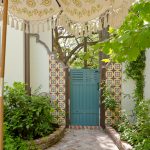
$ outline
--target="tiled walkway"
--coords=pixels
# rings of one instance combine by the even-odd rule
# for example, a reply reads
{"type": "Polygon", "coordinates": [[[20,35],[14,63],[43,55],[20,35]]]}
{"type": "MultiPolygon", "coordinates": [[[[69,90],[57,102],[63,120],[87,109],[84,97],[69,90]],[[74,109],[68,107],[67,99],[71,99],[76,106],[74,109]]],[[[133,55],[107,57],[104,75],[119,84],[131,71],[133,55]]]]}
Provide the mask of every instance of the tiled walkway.
{"type": "Polygon", "coordinates": [[[81,129],[77,130],[73,129],[68,129],[66,132],[64,137],[59,143],[48,149],[46,150],[118,150],[118,149],[113,142],[109,136],[101,129],[96,129],[92,130],[88,129],[81,129]]]}

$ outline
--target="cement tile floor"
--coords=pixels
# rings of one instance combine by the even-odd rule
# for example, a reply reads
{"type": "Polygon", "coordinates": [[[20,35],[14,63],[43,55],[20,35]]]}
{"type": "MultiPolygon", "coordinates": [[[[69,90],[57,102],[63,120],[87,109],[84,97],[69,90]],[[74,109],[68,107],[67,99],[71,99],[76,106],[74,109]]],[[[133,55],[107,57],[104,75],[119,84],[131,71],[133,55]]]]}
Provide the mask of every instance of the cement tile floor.
{"type": "Polygon", "coordinates": [[[113,142],[111,138],[101,129],[96,129],[92,130],[88,129],[81,129],[77,130],[73,129],[67,129],[67,130],[63,139],[58,143],[52,147],[47,149],[48,150],[119,150],[113,142]]]}

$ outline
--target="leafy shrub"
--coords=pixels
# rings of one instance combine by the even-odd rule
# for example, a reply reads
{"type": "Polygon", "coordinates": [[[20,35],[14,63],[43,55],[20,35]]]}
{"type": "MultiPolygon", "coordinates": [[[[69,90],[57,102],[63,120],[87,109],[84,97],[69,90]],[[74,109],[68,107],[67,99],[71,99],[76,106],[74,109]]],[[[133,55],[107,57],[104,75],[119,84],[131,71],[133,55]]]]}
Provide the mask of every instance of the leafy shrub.
{"type": "Polygon", "coordinates": [[[137,120],[136,126],[137,128],[137,133],[138,137],[137,142],[135,148],[136,146],[136,150],[149,150],[150,146],[150,100],[143,100],[143,102],[142,100],[136,108],[137,120]]]}
{"type": "Polygon", "coordinates": [[[5,133],[4,136],[4,150],[29,150],[28,144],[23,140],[19,137],[13,138],[15,137],[11,136],[8,130],[8,124],[5,123],[5,125],[4,130],[5,128],[4,133],[5,133]]]}
{"type": "Polygon", "coordinates": [[[146,139],[143,139],[142,142],[138,143],[137,144],[136,146],[135,144],[134,150],[149,150],[150,148],[150,138],[146,139]]]}
{"type": "Polygon", "coordinates": [[[136,127],[132,124],[130,124],[127,118],[127,115],[124,113],[123,112],[119,120],[118,126],[118,130],[121,134],[121,139],[127,141],[132,145],[134,145],[135,141],[136,141],[136,137],[134,137],[136,130],[133,128],[136,127]]]}
{"type": "Polygon", "coordinates": [[[150,136],[150,127],[149,129],[150,125],[150,100],[143,100],[143,102],[142,100],[136,108],[137,116],[137,125],[141,130],[143,135],[147,137],[148,136],[150,136]]]}
{"type": "Polygon", "coordinates": [[[144,100],[139,103],[139,104],[136,108],[136,123],[134,124],[130,124],[126,116],[126,115],[123,114],[120,118],[118,125],[118,130],[121,134],[121,138],[126,141],[132,145],[133,145],[134,149],[135,150],[149,150],[150,146],[150,112],[150,100],[144,100]]]}
{"type": "Polygon", "coordinates": [[[50,104],[50,100],[49,97],[39,96],[35,96],[37,95],[31,96],[27,95],[26,91],[25,90],[25,85],[21,83],[15,83],[14,82],[13,87],[7,86],[5,86],[4,96],[5,102],[4,100],[5,112],[5,117],[4,117],[6,124],[7,122],[9,132],[12,137],[18,137],[25,140],[36,139],[45,136],[49,134],[55,130],[55,124],[53,124],[53,116],[52,114],[53,110],[50,104]]]}

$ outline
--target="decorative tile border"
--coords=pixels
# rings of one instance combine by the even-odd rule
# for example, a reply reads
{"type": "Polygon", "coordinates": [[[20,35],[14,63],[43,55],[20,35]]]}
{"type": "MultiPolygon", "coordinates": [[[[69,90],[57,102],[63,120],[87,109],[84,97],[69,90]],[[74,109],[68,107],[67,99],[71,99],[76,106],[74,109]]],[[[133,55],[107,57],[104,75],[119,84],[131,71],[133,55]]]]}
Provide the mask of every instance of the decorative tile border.
{"type": "Polygon", "coordinates": [[[106,118],[105,121],[106,125],[111,125],[115,123],[118,119],[119,114],[121,107],[121,92],[122,76],[122,65],[118,63],[113,63],[111,64],[110,64],[108,68],[106,70],[106,85],[112,86],[111,87],[112,92],[113,90],[114,96],[114,97],[117,103],[117,107],[115,111],[116,112],[109,111],[111,110],[106,110],[105,113],[106,118]]]}
{"type": "Polygon", "coordinates": [[[91,130],[100,129],[100,127],[98,126],[69,126],[69,129],[77,129],[75,130],[82,129],[90,129],[91,130]]]}
{"type": "Polygon", "coordinates": [[[49,82],[50,90],[51,100],[53,105],[55,109],[54,111],[55,119],[59,124],[64,125],[66,124],[66,67],[63,63],[59,61],[54,53],[50,53],[49,60],[49,74],[50,84],[49,82]]]}

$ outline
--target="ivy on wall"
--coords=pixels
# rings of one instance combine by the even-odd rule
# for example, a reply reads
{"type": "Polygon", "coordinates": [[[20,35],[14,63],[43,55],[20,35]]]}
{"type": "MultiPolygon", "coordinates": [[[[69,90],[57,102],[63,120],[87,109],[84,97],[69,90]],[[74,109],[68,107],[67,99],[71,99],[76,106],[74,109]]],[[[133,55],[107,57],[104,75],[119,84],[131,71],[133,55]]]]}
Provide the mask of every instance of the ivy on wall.
{"type": "Polygon", "coordinates": [[[144,97],[144,76],[145,62],[146,58],[145,53],[145,51],[142,51],[138,57],[136,61],[128,62],[126,65],[126,69],[125,73],[126,71],[127,77],[128,77],[132,79],[136,82],[136,87],[134,95],[135,101],[136,99],[136,104],[140,104],[139,103],[144,97]]]}

